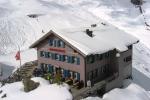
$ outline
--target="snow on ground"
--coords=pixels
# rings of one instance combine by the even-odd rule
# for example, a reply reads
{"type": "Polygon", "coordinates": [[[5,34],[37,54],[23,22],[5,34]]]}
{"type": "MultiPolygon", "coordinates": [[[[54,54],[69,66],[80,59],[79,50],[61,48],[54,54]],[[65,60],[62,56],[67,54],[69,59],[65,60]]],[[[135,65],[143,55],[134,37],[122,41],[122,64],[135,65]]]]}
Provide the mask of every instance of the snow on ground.
{"type": "Polygon", "coordinates": [[[150,100],[150,93],[149,93],[139,86],[133,83],[131,83],[127,88],[123,89],[115,89],[105,94],[104,94],[103,98],[95,97],[89,97],[83,100],[150,100]]]}
{"type": "MultiPolygon", "coordinates": [[[[0,90],[4,90],[3,91],[0,95],[0,97],[6,93],[7,95],[7,97],[2,99],[3,100],[43,100],[41,99],[50,100],[72,100],[72,96],[70,92],[69,93],[69,89],[68,85],[64,84],[60,86],[59,86],[56,84],[49,84],[49,82],[42,78],[38,77],[34,78],[31,79],[38,83],[39,81],[40,85],[40,86],[36,89],[30,92],[26,93],[23,90],[23,86],[22,82],[17,82],[9,84],[7,84],[4,86],[0,88],[0,90]]],[[[104,98],[94,97],[89,97],[83,100],[117,100],[150,100],[150,93],[144,90],[144,89],[137,85],[133,83],[129,80],[128,79],[125,83],[125,85],[130,85],[123,89],[119,89],[117,88],[107,93],[102,97],[104,98]]]]}
{"type": "MultiPolygon", "coordinates": [[[[27,50],[28,46],[51,29],[60,28],[70,28],[78,26],[85,27],[91,24],[95,23],[99,23],[99,18],[105,19],[105,20],[123,30],[135,36],[140,39],[140,43],[134,46],[133,69],[133,81],[145,89],[145,90],[150,91],[150,86],[149,88],[150,80],[150,41],[149,39],[150,35],[150,31],[146,30],[143,18],[139,11],[140,10],[130,3],[130,0],[88,0],[6,0],[0,0],[0,59],[0,63],[10,66],[19,66],[19,61],[16,61],[14,57],[18,49],[19,45],[23,51],[22,56],[23,63],[29,61],[36,59],[36,50],[27,50]],[[27,16],[34,13],[37,17],[35,19],[27,16]],[[8,55],[1,55],[6,54],[8,55]]],[[[119,100],[121,100],[128,95],[132,98],[139,100],[147,100],[148,95],[144,91],[134,84],[131,84],[127,89],[123,90],[117,89],[113,90],[104,96],[105,98],[114,97],[123,97],[119,100]],[[134,94],[132,96],[128,93],[134,94]],[[138,96],[139,98],[135,97],[138,96]]],[[[148,0],[144,0],[145,2],[142,7],[144,10],[144,14],[149,25],[150,23],[150,19],[148,19],[150,16],[150,7],[149,9],[150,1],[148,0]]],[[[45,90],[49,87],[45,86],[46,88],[40,86],[37,90],[42,88],[45,92],[41,92],[37,91],[38,97],[40,98],[39,94],[43,94],[49,92],[49,90],[45,90]]],[[[25,93],[21,93],[22,98],[20,97],[21,100],[24,97],[29,99],[31,96],[36,97],[32,95],[28,95],[25,93]]],[[[16,86],[17,85],[21,87],[21,83],[14,83],[15,88],[12,87],[14,91],[19,91],[15,89],[22,89],[16,86]]],[[[6,72],[10,71],[11,73],[10,67],[6,72]]],[[[12,98],[8,100],[18,100],[12,98]]],[[[18,97],[13,97],[16,98],[18,97]]]]}
{"type": "MultiPolygon", "coordinates": [[[[44,100],[42,99],[47,100],[72,100],[72,96],[68,90],[69,89],[67,85],[66,84],[59,86],[56,84],[49,84],[49,82],[44,79],[40,78],[34,78],[31,80],[34,80],[36,82],[40,82],[40,86],[36,89],[30,92],[26,93],[23,90],[23,86],[22,82],[17,82],[10,84],[8,84],[0,88],[0,90],[3,90],[3,92],[4,93],[0,94],[0,97],[6,93],[7,95],[7,97],[2,99],[3,100],[44,100]]],[[[1,100],[1,97],[0,99],[1,100]]]]}

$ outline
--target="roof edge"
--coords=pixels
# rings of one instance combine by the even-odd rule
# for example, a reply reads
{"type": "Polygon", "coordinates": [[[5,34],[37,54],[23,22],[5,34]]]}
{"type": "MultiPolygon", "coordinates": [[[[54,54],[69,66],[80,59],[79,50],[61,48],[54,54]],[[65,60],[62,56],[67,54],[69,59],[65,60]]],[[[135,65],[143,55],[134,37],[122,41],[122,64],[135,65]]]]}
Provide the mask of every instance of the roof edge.
{"type": "Polygon", "coordinates": [[[41,37],[37,40],[30,46],[28,47],[30,48],[34,48],[43,40],[53,32],[51,29],[50,31],[41,37]]]}

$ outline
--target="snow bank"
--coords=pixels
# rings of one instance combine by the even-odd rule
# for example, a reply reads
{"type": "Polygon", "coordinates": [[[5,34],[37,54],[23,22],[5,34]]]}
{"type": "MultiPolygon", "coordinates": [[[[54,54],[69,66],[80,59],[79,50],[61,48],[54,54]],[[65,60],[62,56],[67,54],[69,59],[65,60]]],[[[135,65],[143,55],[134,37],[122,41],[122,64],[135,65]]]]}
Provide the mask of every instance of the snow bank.
{"type": "Polygon", "coordinates": [[[102,97],[104,98],[93,97],[89,97],[83,100],[150,100],[150,94],[142,88],[139,86],[133,83],[131,84],[126,88],[124,89],[115,89],[107,93],[102,97]]]}
{"type": "Polygon", "coordinates": [[[35,82],[40,82],[40,86],[36,89],[28,93],[25,93],[23,90],[23,86],[22,82],[18,82],[10,84],[5,85],[4,87],[0,88],[0,90],[3,90],[3,92],[4,93],[0,94],[0,98],[5,92],[7,95],[7,97],[2,100],[44,100],[42,99],[47,100],[72,100],[72,96],[68,90],[68,86],[67,88],[66,85],[59,86],[55,84],[50,85],[47,81],[41,78],[34,78],[31,80],[37,81],[35,82]]]}

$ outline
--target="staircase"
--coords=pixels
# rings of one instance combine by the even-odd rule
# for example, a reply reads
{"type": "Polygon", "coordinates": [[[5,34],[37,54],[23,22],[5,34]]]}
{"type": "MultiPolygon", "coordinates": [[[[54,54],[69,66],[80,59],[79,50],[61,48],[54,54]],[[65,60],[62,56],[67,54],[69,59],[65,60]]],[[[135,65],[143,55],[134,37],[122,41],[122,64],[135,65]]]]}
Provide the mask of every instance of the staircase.
{"type": "Polygon", "coordinates": [[[12,76],[11,74],[7,79],[2,80],[2,84],[4,85],[6,83],[11,83],[15,82],[20,81],[24,78],[22,77],[31,77],[34,70],[37,66],[37,60],[35,61],[28,62],[24,64],[13,73],[12,72],[12,76]]]}

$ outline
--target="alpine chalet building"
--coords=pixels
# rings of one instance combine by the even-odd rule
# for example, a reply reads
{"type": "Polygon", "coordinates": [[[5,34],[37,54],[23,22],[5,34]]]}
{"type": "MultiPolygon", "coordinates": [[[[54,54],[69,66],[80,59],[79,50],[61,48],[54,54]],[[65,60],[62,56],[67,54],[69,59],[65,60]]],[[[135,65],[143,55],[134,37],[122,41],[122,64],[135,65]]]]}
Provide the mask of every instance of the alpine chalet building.
{"type": "Polygon", "coordinates": [[[56,74],[57,70],[61,68],[61,73],[63,78],[67,80],[68,79],[72,80],[75,82],[80,81],[78,82],[83,82],[85,87],[87,86],[87,82],[90,81],[93,85],[98,82],[102,82],[103,80],[103,87],[105,91],[108,91],[113,88],[120,87],[121,87],[124,79],[132,77],[132,50],[133,44],[137,43],[138,41],[139,40],[129,34],[126,33],[111,25],[110,25],[102,23],[101,24],[89,27],[72,29],[52,30],[50,31],[29,47],[32,48],[37,48],[38,60],[38,68],[39,68],[46,71],[45,72],[56,74]]]}

